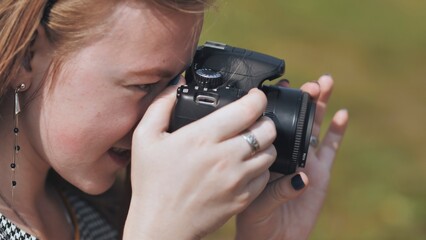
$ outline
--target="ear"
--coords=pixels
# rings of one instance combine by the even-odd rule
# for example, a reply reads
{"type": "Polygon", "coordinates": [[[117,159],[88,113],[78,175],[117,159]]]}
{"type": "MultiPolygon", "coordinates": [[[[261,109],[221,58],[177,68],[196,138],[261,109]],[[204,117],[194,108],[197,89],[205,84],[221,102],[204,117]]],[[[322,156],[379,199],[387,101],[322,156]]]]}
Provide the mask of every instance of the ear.
{"type": "Polygon", "coordinates": [[[40,25],[36,31],[33,35],[29,45],[26,50],[17,78],[14,82],[12,87],[16,88],[22,84],[26,86],[24,91],[30,88],[33,83],[39,83],[42,79],[47,71],[51,61],[51,55],[52,51],[51,44],[47,37],[44,27],[40,25]]]}

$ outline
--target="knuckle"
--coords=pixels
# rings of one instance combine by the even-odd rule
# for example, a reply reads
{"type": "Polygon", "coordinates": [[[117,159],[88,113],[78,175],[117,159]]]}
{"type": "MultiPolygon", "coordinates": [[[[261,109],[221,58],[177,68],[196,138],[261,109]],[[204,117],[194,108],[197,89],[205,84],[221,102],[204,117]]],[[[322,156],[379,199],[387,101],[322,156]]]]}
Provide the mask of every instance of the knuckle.
{"type": "Polygon", "coordinates": [[[265,130],[271,137],[275,139],[277,135],[276,127],[274,123],[271,119],[267,117],[263,117],[264,121],[265,121],[264,124],[265,130]]]}
{"type": "Polygon", "coordinates": [[[266,97],[265,93],[257,88],[255,88],[251,90],[252,91],[250,92],[255,94],[257,99],[256,102],[260,103],[259,102],[259,101],[266,106],[267,101],[267,97],[266,97]]]}
{"type": "Polygon", "coordinates": [[[233,179],[229,182],[228,183],[226,186],[227,191],[232,192],[234,192],[238,190],[240,185],[240,180],[235,178],[233,179]]]}
{"type": "Polygon", "coordinates": [[[135,129],[132,136],[132,141],[137,142],[142,142],[144,138],[143,136],[145,136],[147,132],[147,131],[140,123],[135,129]]]}
{"type": "Polygon", "coordinates": [[[261,90],[257,89],[256,90],[256,99],[254,99],[253,105],[259,106],[259,109],[263,112],[265,109],[267,105],[267,98],[265,94],[261,90]]]}
{"type": "Polygon", "coordinates": [[[239,212],[243,211],[251,202],[252,198],[249,192],[245,192],[237,196],[236,202],[234,208],[234,212],[238,213],[239,212]]]}
{"type": "Polygon", "coordinates": [[[222,173],[226,171],[230,168],[230,161],[227,160],[229,159],[222,159],[218,160],[216,159],[212,159],[213,167],[214,165],[214,170],[220,173],[222,172],[222,173]]]}
{"type": "Polygon", "coordinates": [[[242,206],[247,206],[251,201],[251,197],[250,193],[246,191],[247,192],[245,192],[239,196],[239,201],[242,206]]]}
{"type": "Polygon", "coordinates": [[[270,154],[271,158],[272,163],[274,160],[275,162],[275,160],[277,156],[277,151],[274,145],[271,145],[268,150],[270,154]]]}
{"type": "Polygon", "coordinates": [[[226,183],[224,187],[227,192],[234,192],[238,191],[238,190],[242,184],[243,180],[239,175],[232,175],[228,177],[228,181],[226,183]]]}
{"type": "Polygon", "coordinates": [[[263,190],[267,184],[270,178],[270,172],[267,167],[264,172],[260,175],[259,176],[257,180],[258,182],[256,191],[263,191],[263,190]]]}
{"type": "Polygon", "coordinates": [[[250,119],[256,119],[261,113],[261,111],[259,111],[255,108],[252,106],[254,105],[249,102],[245,101],[242,101],[240,105],[239,112],[239,116],[244,116],[249,118],[250,119]]]}
{"type": "Polygon", "coordinates": [[[243,115],[253,118],[257,118],[262,114],[266,107],[267,101],[266,95],[261,91],[257,89],[252,89],[249,94],[248,93],[242,102],[241,100],[241,110],[243,115]]]}
{"type": "Polygon", "coordinates": [[[195,136],[188,134],[185,133],[186,137],[182,139],[184,139],[192,146],[200,150],[207,148],[206,151],[211,145],[211,139],[213,138],[210,138],[204,135],[197,135],[195,136]]]}

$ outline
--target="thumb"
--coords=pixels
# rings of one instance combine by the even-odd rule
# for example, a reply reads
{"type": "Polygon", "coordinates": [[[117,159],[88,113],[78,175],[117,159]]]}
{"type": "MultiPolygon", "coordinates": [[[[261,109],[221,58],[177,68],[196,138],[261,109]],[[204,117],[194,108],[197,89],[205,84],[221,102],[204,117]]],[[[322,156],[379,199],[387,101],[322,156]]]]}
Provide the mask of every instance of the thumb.
{"type": "Polygon", "coordinates": [[[308,177],[302,172],[300,172],[295,174],[282,177],[271,182],[267,186],[264,191],[253,203],[259,206],[259,209],[262,209],[262,214],[268,215],[275,211],[277,207],[278,207],[290,200],[291,200],[302,194],[306,188],[309,182],[308,177]]]}
{"type": "Polygon", "coordinates": [[[166,132],[169,126],[171,116],[172,112],[176,99],[176,93],[178,86],[184,84],[184,80],[181,76],[179,82],[175,85],[169,86],[165,89],[155,98],[146,111],[140,122],[135,130],[135,133],[139,133],[144,135],[144,137],[149,138],[154,137],[158,137],[159,133],[166,132]]]}

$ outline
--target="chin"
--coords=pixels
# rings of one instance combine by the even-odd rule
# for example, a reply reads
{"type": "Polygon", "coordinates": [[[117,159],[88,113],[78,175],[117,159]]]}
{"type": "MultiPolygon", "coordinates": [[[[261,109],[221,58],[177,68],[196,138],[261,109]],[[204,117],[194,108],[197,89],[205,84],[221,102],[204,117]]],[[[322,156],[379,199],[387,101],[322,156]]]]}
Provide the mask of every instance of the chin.
{"type": "Polygon", "coordinates": [[[64,185],[71,185],[76,188],[85,193],[91,195],[99,195],[106,192],[108,190],[116,183],[118,178],[116,174],[88,174],[83,175],[77,174],[72,175],[68,171],[67,174],[62,174],[58,172],[53,169],[52,168],[48,175],[48,181],[59,184],[59,186],[64,185]]]}
{"type": "Polygon", "coordinates": [[[83,192],[90,195],[99,195],[106,192],[108,190],[112,187],[115,181],[115,178],[109,180],[98,181],[94,180],[87,180],[83,182],[79,181],[78,183],[74,184],[73,185],[78,188],[83,192]]]}

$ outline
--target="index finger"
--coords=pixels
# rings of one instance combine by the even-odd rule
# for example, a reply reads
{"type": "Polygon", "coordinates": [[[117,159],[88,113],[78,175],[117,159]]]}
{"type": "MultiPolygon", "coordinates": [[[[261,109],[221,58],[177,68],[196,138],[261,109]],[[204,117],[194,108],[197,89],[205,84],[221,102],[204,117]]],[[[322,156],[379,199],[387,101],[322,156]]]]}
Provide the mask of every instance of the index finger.
{"type": "MultiPolygon", "coordinates": [[[[315,118],[312,135],[318,137],[320,133],[320,129],[325,113],[328,101],[332,93],[334,83],[332,77],[329,75],[324,75],[319,78],[320,79],[316,82],[317,88],[313,97],[317,99],[316,104],[316,109],[315,118]]],[[[302,90],[310,92],[312,92],[312,87],[314,87],[309,85],[310,84],[306,84],[302,86],[302,90]]]]}
{"type": "Polygon", "coordinates": [[[186,126],[178,130],[180,132],[196,130],[207,136],[213,141],[219,142],[230,138],[240,133],[248,128],[256,122],[262,115],[266,107],[267,101],[265,94],[261,90],[254,88],[247,94],[241,98],[229,104],[186,126]]]}
{"type": "Polygon", "coordinates": [[[173,85],[169,86],[165,89],[155,98],[146,111],[135,131],[135,132],[140,132],[148,138],[152,138],[164,133],[168,129],[173,107],[176,100],[176,90],[178,86],[184,83],[182,76],[177,85],[173,85]]]}

